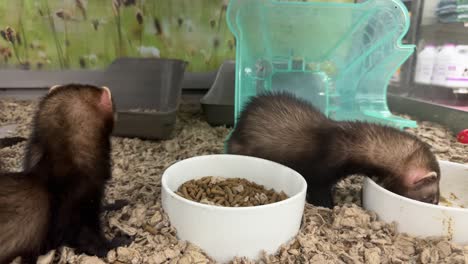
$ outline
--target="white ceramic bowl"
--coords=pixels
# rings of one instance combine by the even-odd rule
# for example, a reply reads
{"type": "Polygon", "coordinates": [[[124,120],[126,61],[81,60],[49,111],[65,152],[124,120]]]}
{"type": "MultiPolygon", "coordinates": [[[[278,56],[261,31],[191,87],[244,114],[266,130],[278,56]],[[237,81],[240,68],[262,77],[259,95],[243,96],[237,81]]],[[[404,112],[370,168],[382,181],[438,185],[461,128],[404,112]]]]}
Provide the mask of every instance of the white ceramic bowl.
{"type": "Polygon", "coordinates": [[[459,205],[464,205],[465,208],[450,207],[428,204],[397,195],[383,188],[369,178],[366,177],[363,188],[363,207],[369,210],[376,212],[380,220],[387,222],[395,221],[399,232],[421,237],[440,236],[448,236],[453,242],[461,244],[468,244],[468,202],[468,166],[461,164],[445,161],[439,161],[442,176],[440,184],[441,196],[448,198],[451,192],[459,198],[455,202],[459,205]]]}
{"type": "Polygon", "coordinates": [[[167,168],[162,177],[162,205],[172,225],[176,228],[179,239],[186,240],[198,246],[219,263],[227,262],[236,256],[243,256],[255,259],[259,257],[259,253],[264,250],[268,253],[275,253],[281,245],[287,242],[297,234],[300,227],[304,208],[307,185],[303,177],[295,171],[282,165],[267,160],[245,156],[224,154],[199,156],[180,161],[167,168]],[[290,197],[280,202],[260,206],[248,207],[226,207],[207,205],[191,201],[174,193],[180,185],[189,180],[203,177],[205,176],[217,176],[229,178],[237,177],[246,179],[276,190],[282,190],[290,197]]]}

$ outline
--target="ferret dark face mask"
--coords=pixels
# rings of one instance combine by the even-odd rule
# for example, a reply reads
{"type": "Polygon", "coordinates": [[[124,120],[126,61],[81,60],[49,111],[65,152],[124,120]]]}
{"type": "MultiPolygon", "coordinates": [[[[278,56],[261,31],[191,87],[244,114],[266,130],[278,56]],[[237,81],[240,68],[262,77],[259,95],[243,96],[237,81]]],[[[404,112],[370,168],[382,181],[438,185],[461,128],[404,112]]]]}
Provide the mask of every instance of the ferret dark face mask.
{"type": "Polygon", "coordinates": [[[440,192],[439,185],[440,179],[436,172],[430,172],[425,175],[420,179],[411,183],[411,185],[406,188],[403,193],[406,197],[410,198],[424,202],[434,204],[438,204],[439,200],[440,192]]]}
{"type": "Polygon", "coordinates": [[[430,148],[427,144],[423,144],[423,147],[415,150],[410,160],[405,164],[400,181],[400,194],[409,198],[427,203],[438,204],[440,193],[440,189],[439,185],[441,176],[440,167],[436,158],[430,150],[430,148]]]}
{"type": "Polygon", "coordinates": [[[383,187],[384,187],[393,192],[411,199],[427,203],[434,204],[438,204],[439,200],[440,192],[439,181],[440,183],[440,170],[435,168],[436,171],[427,172],[427,171],[418,169],[416,170],[411,170],[407,171],[405,175],[401,177],[388,177],[389,181],[383,182],[383,187]]]}

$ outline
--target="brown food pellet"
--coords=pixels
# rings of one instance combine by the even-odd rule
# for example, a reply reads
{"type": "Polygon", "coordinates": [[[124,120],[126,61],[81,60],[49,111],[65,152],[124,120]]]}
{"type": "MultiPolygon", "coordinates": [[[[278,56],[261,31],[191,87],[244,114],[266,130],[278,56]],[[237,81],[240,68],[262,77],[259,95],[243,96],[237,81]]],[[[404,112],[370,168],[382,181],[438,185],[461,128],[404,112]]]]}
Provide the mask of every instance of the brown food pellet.
{"type": "Polygon", "coordinates": [[[219,186],[214,186],[216,187],[212,188],[211,192],[215,194],[224,195],[225,195],[224,191],[221,190],[219,186]]]}
{"type": "Polygon", "coordinates": [[[182,190],[181,191],[184,197],[188,197],[189,196],[186,186],[183,186],[182,190]]]}
{"type": "Polygon", "coordinates": [[[199,189],[199,190],[195,198],[196,200],[200,200],[202,196],[203,192],[204,193],[203,189],[199,189]]]}
{"type": "Polygon", "coordinates": [[[212,178],[206,177],[205,179],[200,182],[203,183],[203,186],[208,185],[210,183],[211,179],[212,178]]]}
{"type": "Polygon", "coordinates": [[[289,197],[282,191],[278,192],[272,189],[267,189],[262,185],[240,178],[224,178],[209,176],[207,176],[199,179],[187,181],[180,186],[176,192],[176,194],[193,201],[202,203],[228,207],[237,207],[258,206],[278,202],[286,199],[289,197]]]}
{"type": "Polygon", "coordinates": [[[223,187],[225,188],[225,192],[227,193],[228,197],[228,201],[232,204],[234,198],[233,194],[231,190],[228,186],[223,187]]]}
{"type": "Polygon", "coordinates": [[[278,196],[275,192],[270,199],[270,201],[275,202],[277,201],[278,197],[278,196]]]}
{"type": "Polygon", "coordinates": [[[236,195],[233,201],[232,200],[232,204],[238,204],[239,202],[240,200],[241,202],[242,196],[240,195],[236,195]]]}

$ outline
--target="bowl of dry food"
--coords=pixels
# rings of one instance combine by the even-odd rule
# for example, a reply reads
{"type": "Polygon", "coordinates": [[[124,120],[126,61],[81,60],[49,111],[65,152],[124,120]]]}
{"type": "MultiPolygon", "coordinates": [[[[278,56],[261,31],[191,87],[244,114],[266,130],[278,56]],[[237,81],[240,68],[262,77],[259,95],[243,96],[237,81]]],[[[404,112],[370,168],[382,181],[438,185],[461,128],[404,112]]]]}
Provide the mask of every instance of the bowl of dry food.
{"type": "Polygon", "coordinates": [[[301,223],[304,208],[307,185],[303,177],[292,169],[277,163],[263,159],[247,156],[224,154],[192,157],[178,162],[167,168],[162,177],[162,205],[172,225],[177,231],[177,236],[198,246],[217,262],[224,263],[237,256],[257,259],[262,251],[273,253],[277,251],[281,245],[288,242],[298,233],[301,223]]]}
{"type": "Polygon", "coordinates": [[[462,164],[446,161],[439,161],[441,171],[440,190],[440,197],[438,205],[429,204],[406,198],[393,193],[385,189],[370,179],[366,177],[363,188],[363,204],[364,208],[375,212],[378,216],[380,220],[387,222],[396,222],[398,231],[409,234],[413,236],[426,237],[435,237],[446,236],[456,243],[468,245],[468,166],[462,164]]]}

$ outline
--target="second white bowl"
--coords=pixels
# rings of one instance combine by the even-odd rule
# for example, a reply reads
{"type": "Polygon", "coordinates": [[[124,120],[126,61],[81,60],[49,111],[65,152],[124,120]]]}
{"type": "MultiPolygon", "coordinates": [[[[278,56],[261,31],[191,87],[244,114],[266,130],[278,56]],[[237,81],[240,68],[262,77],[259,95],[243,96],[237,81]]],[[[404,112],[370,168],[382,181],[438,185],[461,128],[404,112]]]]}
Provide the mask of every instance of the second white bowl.
{"type": "MultiPolygon", "coordinates": [[[[468,209],[429,204],[421,202],[398,195],[385,189],[370,179],[366,177],[363,188],[363,204],[364,208],[376,212],[380,220],[387,222],[397,222],[397,231],[406,233],[413,236],[425,237],[438,236],[448,236],[453,242],[463,244],[468,244],[468,209]]],[[[468,206],[468,166],[461,164],[445,161],[439,161],[442,175],[440,185],[441,195],[446,198],[450,197],[453,192],[458,198],[454,203],[461,205],[468,206]]]]}

